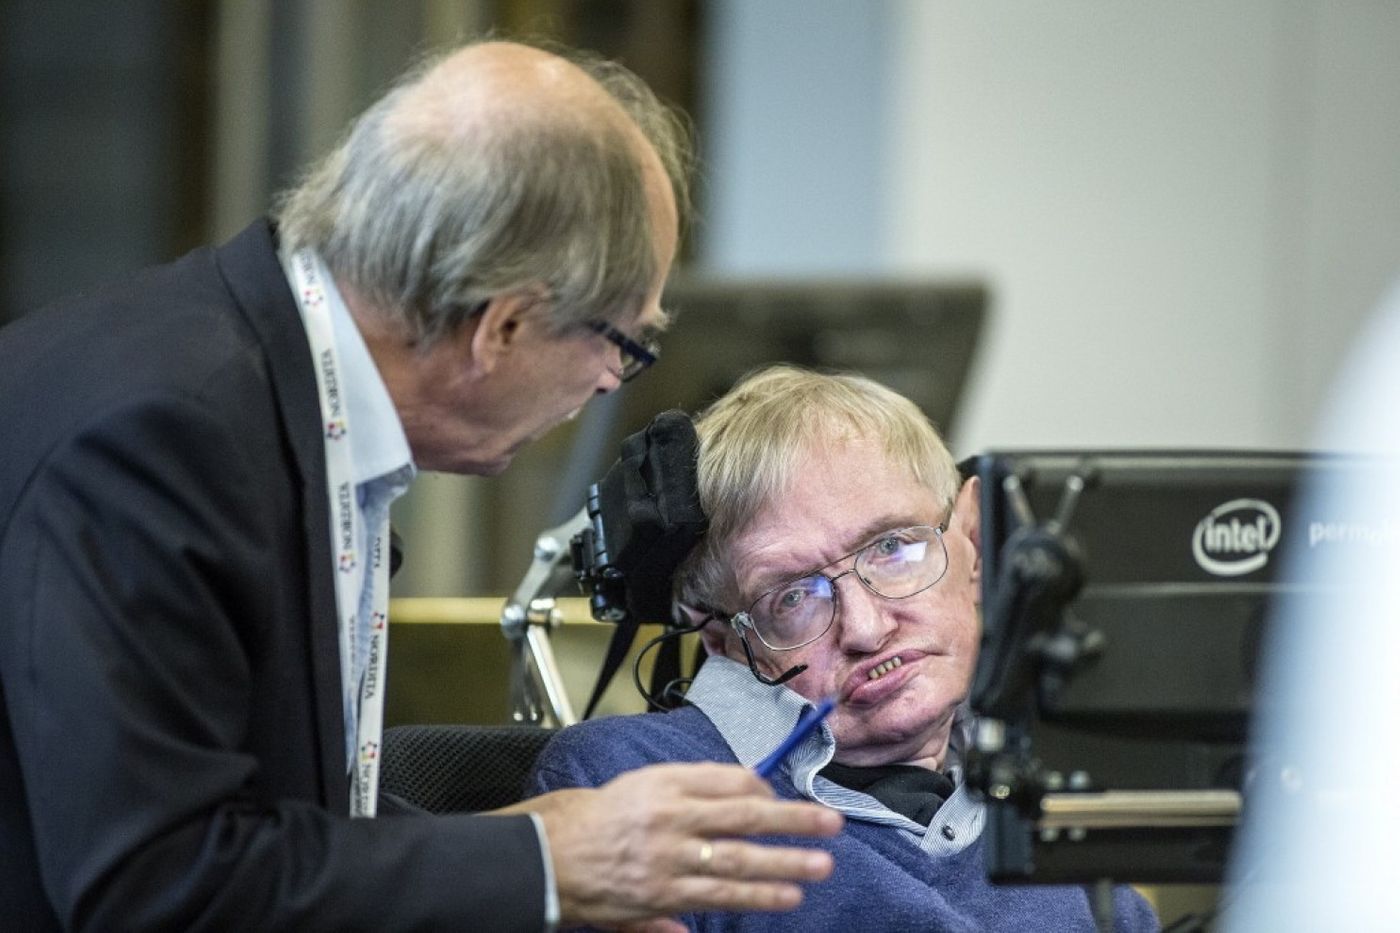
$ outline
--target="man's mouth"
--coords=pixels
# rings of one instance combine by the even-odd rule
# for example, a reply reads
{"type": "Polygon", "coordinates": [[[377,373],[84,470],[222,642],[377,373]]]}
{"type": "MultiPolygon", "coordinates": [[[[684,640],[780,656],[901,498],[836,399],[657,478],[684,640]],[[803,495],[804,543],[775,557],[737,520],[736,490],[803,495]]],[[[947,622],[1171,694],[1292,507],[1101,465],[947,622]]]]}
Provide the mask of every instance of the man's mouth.
{"type": "Polygon", "coordinates": [[[906,648],[869,667],[864,666],[850,673],[842,686],[840,693],[843,701],[862,705],[873,702],[902,689],[902,685],[918,674],[920,661],[927,656],[923,650],[906,648]]]}
{"type": "Polygon", "coordinates": [[[902,665],[902,661],[898,655],[869,670],[868,679],[872,681],[877,680],[886,674],[902,665]]]}

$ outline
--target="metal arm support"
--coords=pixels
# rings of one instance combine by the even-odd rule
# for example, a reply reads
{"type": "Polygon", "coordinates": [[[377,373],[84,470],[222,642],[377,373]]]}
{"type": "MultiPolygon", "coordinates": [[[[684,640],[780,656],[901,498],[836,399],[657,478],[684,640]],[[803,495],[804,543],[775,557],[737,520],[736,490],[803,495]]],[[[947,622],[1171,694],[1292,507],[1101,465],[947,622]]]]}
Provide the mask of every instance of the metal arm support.
{"type": "Polygon", "coordinates": [[[558,625],[560,617],[555,605],[555,596],[574,583],[570,560],[570,539],[589,524],[585,509],[564,523],[544,532],[537,538],[532,562],[519,586],[503,608],[501,619],[503,633],[512,646],[511,695],[511,714],[515,722],[561,727],[574,724],[577,718],[563,684],[549,638],[549,630],[558,625]]]}

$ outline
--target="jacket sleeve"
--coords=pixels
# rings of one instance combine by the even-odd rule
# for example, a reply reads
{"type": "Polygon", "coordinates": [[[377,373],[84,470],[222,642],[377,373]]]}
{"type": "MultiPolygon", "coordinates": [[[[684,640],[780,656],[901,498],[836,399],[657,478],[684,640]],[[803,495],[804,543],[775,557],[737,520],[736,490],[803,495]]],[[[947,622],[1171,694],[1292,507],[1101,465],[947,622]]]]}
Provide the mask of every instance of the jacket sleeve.
{"type": "Polygon", "coordinates": [[[257,929],[261,930],[446,929],[538,930],[543,927],[544,881],[539,842],[529,817],[425,816],[360,821],[328,812],[311,799],[274,798],[259,789],[259,759],[247,750],[254,667],[267,660],[257,656],[256,626],[265,624],[269,553],[287,554],[258,505],[262,472],[249,463],[235,423],[191,397],[142,401],[92,420],[44,457],[3,530],[3,552],[22,556],[0,570],[0,595],[13,615],[0,629],[0,682],[19,759],[42,884],[61,925],[74,929],[257,929]]]}

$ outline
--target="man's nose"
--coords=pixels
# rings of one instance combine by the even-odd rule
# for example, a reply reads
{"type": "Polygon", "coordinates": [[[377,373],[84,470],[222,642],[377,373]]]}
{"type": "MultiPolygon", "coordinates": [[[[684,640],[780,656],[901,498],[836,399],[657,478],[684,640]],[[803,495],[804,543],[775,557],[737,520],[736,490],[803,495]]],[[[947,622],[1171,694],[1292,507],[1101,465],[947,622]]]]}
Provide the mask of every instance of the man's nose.
{"type": "Polygon", "coordinates": [[[620,365],[617,369],[609,362],[603,366],[595,387],[596,394],[605,395],[614,391],[622,385],[620,365]]]}
{"type": "Polygon", "coordinates": [[[885,644],[897,627],[897,623],[887,611],[887,601],[864,584],[856,570],[851,568],[831,578],[833,587],[837,594],[838,643],[847,653],[866,654],[876,651],[885,644]],[[842,578],[853,577],[843,582],[842,578]]]}

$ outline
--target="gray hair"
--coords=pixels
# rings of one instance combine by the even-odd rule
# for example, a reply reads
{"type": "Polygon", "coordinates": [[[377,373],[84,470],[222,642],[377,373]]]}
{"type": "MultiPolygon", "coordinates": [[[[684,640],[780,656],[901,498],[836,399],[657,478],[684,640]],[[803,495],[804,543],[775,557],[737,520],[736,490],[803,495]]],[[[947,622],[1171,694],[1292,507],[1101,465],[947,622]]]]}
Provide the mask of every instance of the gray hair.
{"type": "Polygon", "coordinates": [[[878,441],[893,464],[901,466],[918,482],[932,490],[939,501],[952,505],[961,484],[956,463],[932,424],[912,401],[862,375],[820,373],[788,365],[777,365],[749,374],[706,410],[695,422],[700,444],[698,463],[698,498],[709,520],[709,531],[677,571],[675,592],[679,603],[718,609],[738,596],[728,553],[732,543],[768,507],[784,496],[807,453],[834,441],[858,438],[878,441]]]}
{"type": "MultiPolygon", "coordinates": [[[[317,249],[333,273],[405,325],[424,345],[452,332],[490,297],[544,283],[551,300],[553,326],[560,329],[588,320],[622,321],[638,313],[658,273],[640,144],[625,120],[598,119],[596,113],[519,115],[484,126],[434,125],[400,119],[401,105],[445,55],[421,63],[352,124],[344,141],[280,199],[274,211],[284,249],[317,249]]],[[[640,79],[616,63],[574,55],[569,57],[610,95],[654,149],[670,179],[679,213],[688,205],[688,179],[692,159],[688,127],[678,113],[658,100],[640,79]]]]}

